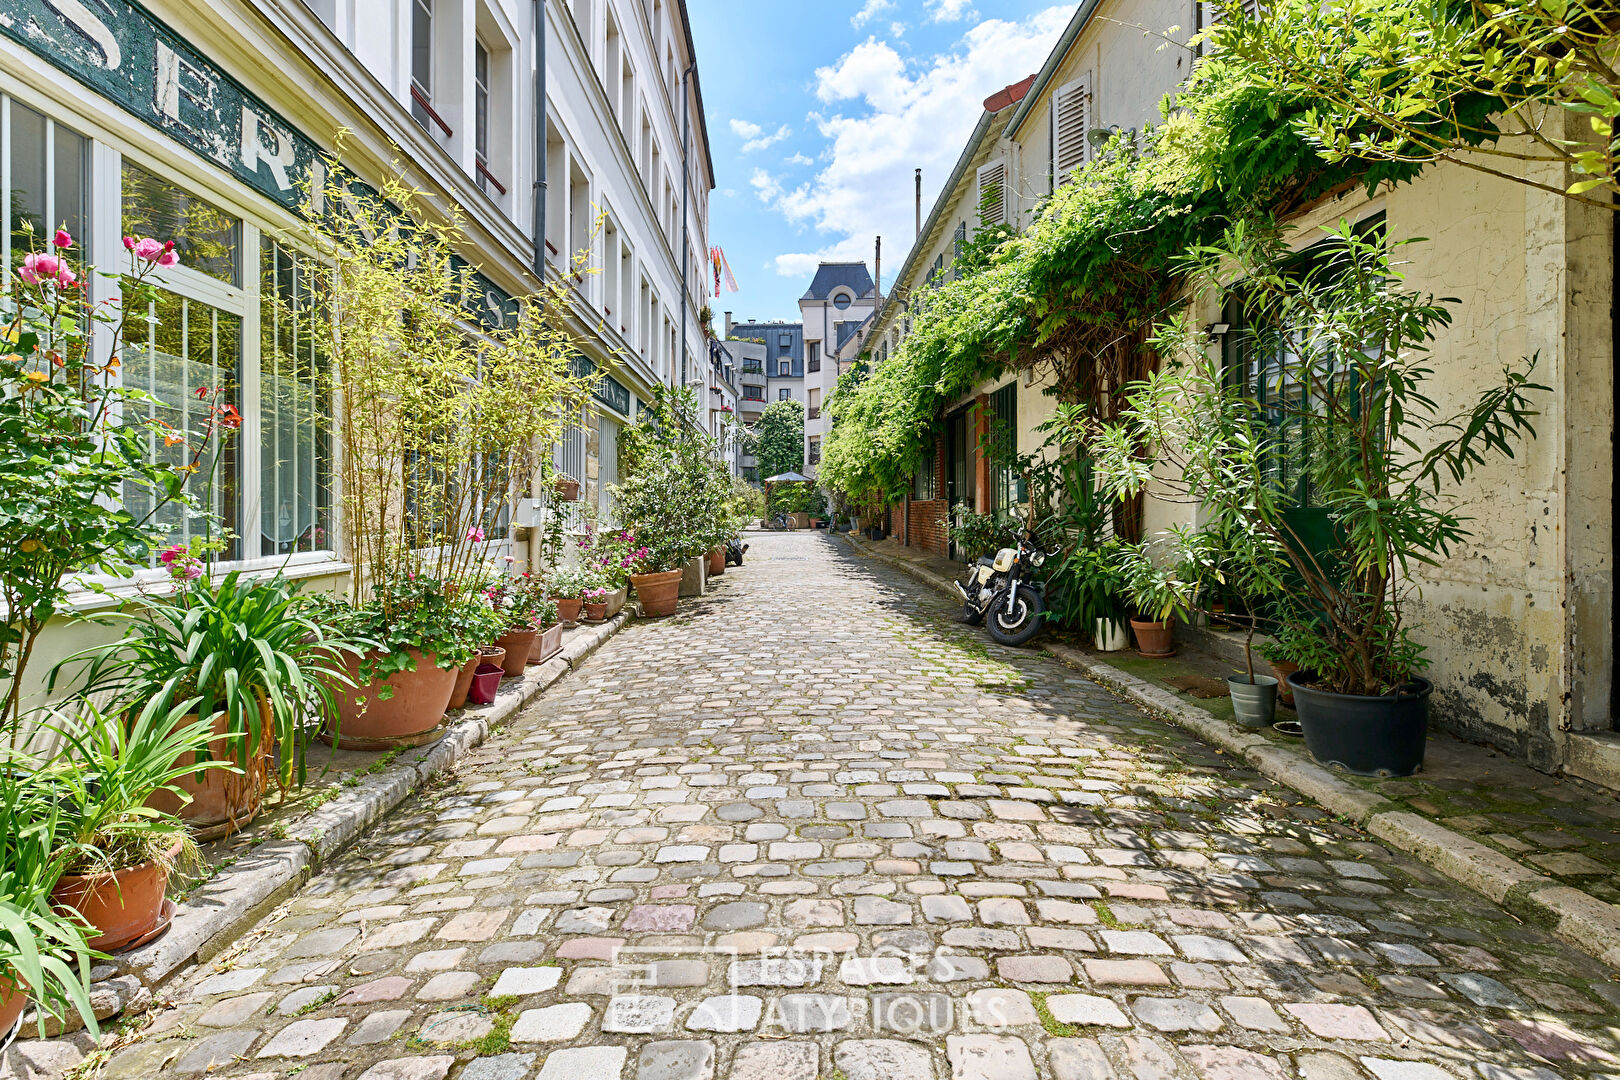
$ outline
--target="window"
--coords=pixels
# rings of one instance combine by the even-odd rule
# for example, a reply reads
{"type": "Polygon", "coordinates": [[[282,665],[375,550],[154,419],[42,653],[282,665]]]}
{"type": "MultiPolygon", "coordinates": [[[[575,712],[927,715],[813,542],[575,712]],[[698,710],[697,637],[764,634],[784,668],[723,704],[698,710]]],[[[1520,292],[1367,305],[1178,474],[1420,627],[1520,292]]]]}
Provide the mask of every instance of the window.
{"type": "MultiPolygon", "coordinates": [[[[156,420],[174,432],[175,444],[151,434],[147,452],[151,460],[180,465],[186,463],[205,436],[210,403],[196,396],[198,387],[222,389],[221,403],[238,404],[242,320],[234,314],[162,289],[150,303],[144,317],[126,321],[122,370],[123,384],[145,392],[157,400],[138,407],[143,419],[156,420]]],[[[239,533],[237,462],[238,437],[222,440],[223,456],[217,464],[211,510],[216,516],[214,535],[239,533]]],[[[188,516],[177,502],[159,508],[153,521],[164,530],[170,542],[184,542],[203,534],[206,522],[188,516]]],[[[126,484],[123,502],[139,521],[153,513],[154,493],[140,485],[126,484]]],[[[240,558],[240,542],[234,542],[221,553],[225,559],[240,558]]]]}
{"type": "Polygon", "coordinates": [[[841,311],[846,310],[851,306],[852,298],[849,293],[840,292],[833,297],[833,304],[836,309],[841,311]]]}
{"type": "Polygon", "coordinates": [[[1005,513],[1022,500],[1022,481],[1018,474],[1015,460],[1017,433],[1017,384],[1016,380],[990,394],[989,443],[987,448],[992,472],[993,494],[992,513],[1005,513]]]}
{"type": "Polygon", "coordinates": [[[808,393],[807,418],[811,420],[820,418],[820,392],[819,388],[810,388],[808,393]]]}
{"type": "Polygon", "coordinates": [[[1079,168],[1086,164],[1090,157],[1088,133],[1093,125],[1091,81],[1088,75],[1059,88],[1052,98],[1052,144],[1053,186],[1060,186],[1079,168]]]}
{"type": "Polygon", "coordinates": [[[778,370],[779,377],[791,377],[791,360],[781,360],[778,366],[778,370]]]}
{"type": "Polygon", "coordinates": [[[48,244],[56,228],[63,227],[75,238],[77,256],[84,257],[87,250],[89,140],[11,98],[0,96],[0,121],[6,126],[0,132],[0,177],[10,177],[5,199],[0,200],[0,244],[6,248],[2,269],[14,266],[23,256],[48,244]]]}
{"type": "Polygon", "coordinates": [[[504,189],[494,177],[490,169],[490,140],[491,128],[490,105],[491,68],[489,51],[481,41],[475,41],[474,50],[475,65],[474,96],[476,182],[480,189],[488,193],[492,184],[504,194],[504,189]]]}
{"type": "Polygon", "coordinates": [[[821,364],[820,349],[820,342],[807,342],[807,370],[810,372],[819,372],[821,364]]]}
{"type": "Polygon", "coordinates": [[[742,387],[742,394],[743,400],[764,401],[764,388],[757,385],[746,385],[742,387]]]}
{"type": "Polygon", "coordinates": [[[778,395],[778,400],[783,401],[792,400],[792,392],[790,388],[779,388],[778,395]]]}
{"type": "Polygon", "coordinates": [[[267,239],[262,242],[260,389],[260,554],[269,556],[331,547],[332,486],[330,472],[330,404],[322,359],[311,325],[311,310],[323,301],[322,284],[314,261],[267,239]]]}
{"type": "Polygon", "coordinates": [[[240,238],[240,221],[125,158],[122,167],[122,231],[127,236],[173,239],[182,266],[233,285],[238,284],[238,249],[240,238]]]}
{"type": "Polygon", "coordinates": [[[820,436],[809,436],[808,443],[807,463],[812,466],[818,464],[821,459],[821,440],[820,436]]]}
{"type": "Polygon", "coordinates": [[[931,447],[929,451],[921,460],[914,478],[912,498],[916,500],[932,500],[936,498],[936,474],[937,464],[935,451],[931,447]]]}
{"type": "Polygon", "coordinates": [[[432,110],[433,88],[433,0],[412,0],[411,57],[411,113],[424,130],[438,119],[432,110]]]}

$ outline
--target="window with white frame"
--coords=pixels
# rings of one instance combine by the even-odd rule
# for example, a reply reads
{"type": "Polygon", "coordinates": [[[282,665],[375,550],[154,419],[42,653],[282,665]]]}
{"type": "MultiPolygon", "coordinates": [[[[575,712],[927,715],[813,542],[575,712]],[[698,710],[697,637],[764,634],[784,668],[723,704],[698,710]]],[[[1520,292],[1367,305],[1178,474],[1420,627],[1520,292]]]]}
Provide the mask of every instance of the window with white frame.
{"type": "Polygon", "coordinates": [[[49,243],[57,228],[65,228],[75,238],[77,255],[84,259],[88,251],[90,140],[9,96],[0,95],[0,177],[6,178],[5,198],[0,201],[0,245],[4,246],[3,267],[10,268],[32,250],[39,250],[49,243]]]}
{"type": "Polygon", "coordinates": [[[431,132],[437,127],[447,138],[451,133],[433,107],[435,62],[434,51],[434,0],[410,0],[412,17],[410,42],[411,114],[418,124],[431,132]]]}
{"type": "Polygon", "coordinates": [[[474,40],[474,137],[476,181],[480,189],[488,193],[493,182],[496,187],[500,187],[490,168],[491,138],[491,86],[492,80],[490,52],[481,40],[474,40]]]}
{"type": "Polygon", "coordinates": [[[1078,169],[1084,166],[1090,159],[1088,134],[1093,125],[1093,90],[1090,75],[1086,74],[1058,89],[1052,99],[1052,168],[1054,188],[1061,185],[1078,169]]]}
{"type": "Polygon", "coordinates": [[[330,427],[331,406],[323,358],[313,326],[315,313],[324,301],[323,281],[318,263],[267,238],[262,241],[259,392],[260,502],[260,553],[267,556],[330,548],[332,501],[330,427]]]}

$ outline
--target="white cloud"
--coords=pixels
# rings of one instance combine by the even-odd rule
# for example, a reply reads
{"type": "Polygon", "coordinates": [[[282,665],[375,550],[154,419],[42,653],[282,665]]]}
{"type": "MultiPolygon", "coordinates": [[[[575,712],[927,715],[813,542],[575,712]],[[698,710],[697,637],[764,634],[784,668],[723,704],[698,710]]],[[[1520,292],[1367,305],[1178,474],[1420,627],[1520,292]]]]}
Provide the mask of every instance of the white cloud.
{"type": "Polygon", "coordinates": [[[851,18],[850,23],[853,28],[859,29],[869,21],[885,11],[893,9],[894,5],[893,0],[866,0],[865,5],[851,18]]]}
{"type": "Polygon", "coordinates": [[[742,152],[747,153],[764,149],[788,137],[792,130],[785,124],[780,126],[775,132],[766,134],[760,125],[739,119],[730,119],[729,124],[732,133],[745,140],[741,148],[742,152]]]}
{"type": "Polygon", "coordinates": [[[814,164],[813,160],[802,153],[797,152],[785,161],[788,164],[802,166],[814,164]]]}
{"type": "Polygon", "coordinates": [[[1058,5],[1019,21],[991,19],[972,27],[946,52],[908,62],[886,42],[871,37],[816,74],[815,94],[829,109],[809,118],[830,144],[821,169],[808,181],[790,190],[761,169],[754,172],[754,192],[792,223],[813,228],[818,250],[781,253],[773,264],[780,275],[798,277],[812,271],[821,259],[871,259],[875,235],[887,238],[889,279],[913,241],[913,169],[924,169],[925,211],[943,184],[979,118],[984,98],[1038,69],[1073,11],[1058,5]]]}
{"type": "Polygon", "coordinates": [[[925,6],[930,13],[933,22],[953,22],[958,21],[972,14],[970,8],[971,0],[926,0],[925,6]]]}

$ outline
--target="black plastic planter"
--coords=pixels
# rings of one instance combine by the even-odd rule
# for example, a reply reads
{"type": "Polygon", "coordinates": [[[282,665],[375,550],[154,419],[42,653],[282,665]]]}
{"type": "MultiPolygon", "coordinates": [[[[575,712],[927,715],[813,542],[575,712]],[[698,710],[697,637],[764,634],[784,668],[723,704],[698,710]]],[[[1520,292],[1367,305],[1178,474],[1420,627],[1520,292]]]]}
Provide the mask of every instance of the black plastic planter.
{"type": "Polygon", "coordinates": [[[1314,672],[1302,671],[1290,674],[1287,679],[1294,692],[1296,708],[1308,751],[1319,763],[1340,768],[1357,775],[1388,778],[1415,774],[1423,762],[1432,682],[1415,676],[1409,691],[1387,696],[1364,696],[1333,693],[1311,687],[1314,672]]]}

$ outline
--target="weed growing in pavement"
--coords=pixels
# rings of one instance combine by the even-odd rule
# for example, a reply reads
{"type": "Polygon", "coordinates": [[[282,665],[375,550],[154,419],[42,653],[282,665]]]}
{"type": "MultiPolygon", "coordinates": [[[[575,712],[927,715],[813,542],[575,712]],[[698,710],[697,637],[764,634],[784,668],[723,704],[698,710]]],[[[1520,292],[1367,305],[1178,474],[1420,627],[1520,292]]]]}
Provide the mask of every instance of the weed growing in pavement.
{"type": "Polygon", "coordinates": [[[1122,929],[1123,925],[1117,918],[1106,900],[1102,898],[1096,898],[1090,902],[1102,924],[1109,929],[1122,929]]]}
{"type": "Polygon", "coordinates": [[[1058,1021],[1051,1012],[1047,1002],[1048,995],[1045,991],[1031,990],[1029,996],[1039,1020],[1046,1032],[1052,1037],[1072,1037],[1078,1034],[1078,1029],[1072,1025],[1058,1021]]]}

